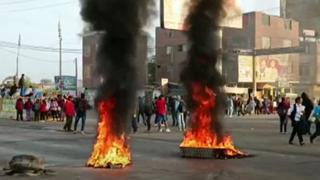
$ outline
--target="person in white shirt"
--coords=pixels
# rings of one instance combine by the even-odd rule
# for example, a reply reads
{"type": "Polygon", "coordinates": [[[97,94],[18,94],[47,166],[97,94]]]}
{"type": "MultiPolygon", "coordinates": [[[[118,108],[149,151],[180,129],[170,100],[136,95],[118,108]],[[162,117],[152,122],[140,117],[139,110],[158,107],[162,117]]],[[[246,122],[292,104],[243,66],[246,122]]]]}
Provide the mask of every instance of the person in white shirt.
{"type": "Polygon", "coordinates": [[[301,116],[304,114],[305,108],[306,107],[301,104],[301,97],[297,97],[295,100],[295,104],[291,106],[289,110],[287,115],[288,115],[290,119],[291,117],[293,129],[289,140],[289,144],[293,144],[292,140],[293,141],[296,134],[298,135],[299,141],[301,146],[304,145],[303,140],[302,134],[300,133],[299,128],[300,123],[301,119],[301,116]]]}

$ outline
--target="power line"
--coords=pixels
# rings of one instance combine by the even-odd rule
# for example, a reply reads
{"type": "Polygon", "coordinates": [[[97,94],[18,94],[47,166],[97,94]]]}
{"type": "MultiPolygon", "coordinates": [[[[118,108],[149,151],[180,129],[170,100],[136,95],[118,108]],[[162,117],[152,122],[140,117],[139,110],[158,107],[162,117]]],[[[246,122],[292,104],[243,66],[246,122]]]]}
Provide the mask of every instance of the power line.
{"type": "MultiPolygon", "coordinates": [[[[44,46],[39,46],[31,45],[21,44],[20,48],[25,49],[36,51],[47,52],[53,52],[51,53],[59,52],[59,48],[48,47],[44,46]]],[[[4,41],[0,41],[0,47],[13,48],[17,48],[19,45],[16,43],[4,41]]],[[[80,54],[82,53],[82,49],[77,49],[65,48],[61,50],[63,51],[61,52],[65,53],[76,54],[80,54]]]]}
{"type": "MultiPolygon", "coordinates": [[[[20,57],[23,57],[27,59],[27,60],[31,60],[44,63],[53,63],[55,64],[60,62],[56,60],[57,61],[53,60],[48,60],[40,58],[30,56],[23,54],[20,53],[20,57]]],[[[2,48],[0,48],[0,50],[1,50],[8,53],[12,54],[16,54],[16,52],[2,48]]],[[[63,61],[63,63],[72,63],[75,61],[73,60],[67,60],[63,61]]]]}
{"type": "Polygon", "coordinates": [[[29,8],[24,8],[12,10],[6,11],[0,11],[0,13],[6,13],[21,12],[36,10],[38,10],[50,8],[59,6],[70,5],[75,3],[79,1],[71,1],[69,2],[59,3],[44,5],[45,6],[40,6],[29,8]]]}
{"type": "Polygon", "coordinates": [[[3,6],[10,5],[14,5],[18,4],[29,3],[35,1],[40,1],[38,0],[19,0],[21,1],[16,1],[4,2],[0,2],[1,7],[3,4],[3,6]]]}

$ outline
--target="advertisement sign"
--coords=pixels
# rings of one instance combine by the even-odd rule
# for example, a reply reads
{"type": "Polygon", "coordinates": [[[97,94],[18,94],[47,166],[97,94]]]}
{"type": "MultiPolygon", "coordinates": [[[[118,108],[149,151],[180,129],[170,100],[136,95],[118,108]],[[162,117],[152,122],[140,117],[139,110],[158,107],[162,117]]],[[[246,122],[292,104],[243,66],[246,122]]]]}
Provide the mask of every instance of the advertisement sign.
{"type": "Polygon", "coordinates": [[[56,76],[54,77],[55,81],[55,84],[57,89],[70,90],[70,91],[72,90],[76,90],[77,88],[77,80],[75,76],[61,76],[62,80],[60,80],[60,76],[56,76]]]}
{"type": "Polygon", "coordinates": [[[247,82],[252,82],[253,80],[253,57],[251,56],[239,56],[238,59],[238,82],[246,83],[247,82]]]}
{"type": "Polygon", "coordinates": [[[257,82],[267,82],[274,83],[279,81],[283,81],[287,80],[285,79],[288,75],[288,70],[290,69],[289,64],[289,56],[288,54],[284,54],[282,55],[275,55],[263,56],[259,56],[256,58],[257,76],[257,82]]]}
{"type": "MultiPolygon", "coordinates": [[[[188,14],[188,12],[190,5],[191,0],[162,0],[161,3],[161,27],[167,29],[184,30],[186,26],[185,24],[185,20],[188,14]]],[[[224,27],[242,28],[242,14],[241,9],[239,5],[238,0],[225,0],[224,5],[224,15],[223,13],[224,18],[222,19],[221,26],[224,27]]]]}

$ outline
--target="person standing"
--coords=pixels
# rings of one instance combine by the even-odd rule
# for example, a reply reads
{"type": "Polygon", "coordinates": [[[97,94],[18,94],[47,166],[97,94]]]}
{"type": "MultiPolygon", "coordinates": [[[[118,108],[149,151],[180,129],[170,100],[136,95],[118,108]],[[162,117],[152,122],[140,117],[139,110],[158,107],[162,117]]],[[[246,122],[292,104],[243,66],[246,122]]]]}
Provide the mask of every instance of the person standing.
{"type": "Polygon", "coordinates": [[[290,104],[288,105],[285,98],[283,96],[281,100],[281,101],[278,106],[277,109],[278,114],[280,119],[280,133],[287,133],[287,114],[289,107],[290,109],[290,104]]]}
{"type": "Polygon", "coordinates": [[[35,103],[33,105],[34,119],[34,121],[39,121],[40,119],[40,100],[38,99],[36,99],[35,103]]]}
{"type": "Polygon", "coordinates": [[[50,110],[53,120],[54,122],[56,118],[58,121],[58,110],[59,106],[56,99],[52,98],[54,99],[51,99],[50,106],[50,110]]]}
{"type": "Polygon", "coordinates": [[[170,128],[169,130],[167,121],[166,117],[167,113],[167,107],[165,98],[162,94],[156,102],[156,107],[158,114],[158,128],[159,132],[163,132],[163,128],[162,130],[161,124],[164,124],[165,128],[166,133],[167,132],[170,132],[170,128]]]}
{"type": "Polygon", "coordinates": [[[77,129],[78,123],[81,118],[81,134],[84,134],[84,132],[86,117],[87,111],[89,108],[90,107],[84,93],[81,93],[81,97],[76,101],[76,117],[74,126],[74,130],[76,133],[77,129]]]}
{"type": "Polygon", "coordinates": [[[20,79],[19,80],[18,85],[20,89],[20,96],[24,97],[22,96],[24,96],[25,88],[25,81],[24,76],[26,75],[22,74],[20,79]]]}
{"type": "Polygon", "coordinates": [[[228,96],[227,99],[227,116],[229,116],[231,118],[233,115],[233,111],[234,107],[233,100],[231,96],[228,96]]]}
{"type": "Polygon", "coordinates": [[[184,119],[184,115],[185,109],[186,109],[185,104],[182,98],[178,97],[178,103],[179,101],[178,110],[178,121],[179,131],[185,131],[186,129],[186,124],[184,119]]]}
{"type": "Polygon", "coordinates": [[[150,132],[151,128],[151,117],[153,113],[153,105],[151,97],[147,97],[149,98],[146,98],[145,104],[144,113],[146,117],[147,131],[148,132],[150,132]]]}
{"type": "Polygon", "coordinates": [[[320,100],[319,100],[311,114],[311,117],[314,117],[315,119],[316,130],[310,137],[310,143],[313,144],[314,139],[320,135],[320,100]]]}
{"type": "Polygon", "coordinates": [[[18,98],[16,102],[16,107],[15,105],[17,113],[16,120],[19,121],[19,120],[23,121],[23,111],[24,107],[23,100],[22,98],[18,98]]]}
{"type": "Polygon", "coordinates": [[[57,102],[59,106],[59,111],[58,118],[59,116],[58,121],[59,121],[63,122],[64,120],[65,113],[64,112],[65,99],[64,98],[60,93],[57,97],[57,102]]]}
{"type": "Polygon", "coordinates": [[[75,111],[75,107],[72,96],[69,96],[65,104],[65,108],[66,122],[64,126],[64,130],[69,132],[72,131],[71,128],[72,122],[76,112],[75,111]]]}
{"type": "Polygon", "coordinates": [[[291,106],[289,110],[287,115],[289,116],[292,121],[292,123],[293,129],[289,140],[289,144],[293,144],[294,136],[295,138],[296,134],[298,135],[300,146],[304,145],[302,134],[299,129],[300,128],[301,120],[301,116],[304,115],[305,108],[306,107],[301,104],[301,97],[297,97],[295,100],[295,104],[291,106]]]}
{"type": "Polygon", "coordinates": [[[26,111],[26,119],[27,121],[31,121],[32,119],[32,112],[33,104],[31,100],[31,98],[28,98],[27,102],[24,104],[24,107],[26,111]]]}
{"type": "Polygon", "coordinates": [[[45,99],[43,99],[40,105],[40,120],[46,120],[47,114],[47,104],[45,99]]]}
{"type": "Polygon", "coordinates": [[[170,97],[169,100],[170,109],[172,118],[172,127],[174,127],[178,125],[178,111],[179,99],[178,101],[177,97],[173,96],[174,97],[170,97]]]}
{"type": "MultiPolygon", "coordinates": [[[[302,100],[302,105],[305,106],[305,116],[307,120],[310,118],[311,113],[314,108],[314,104],[313,103],[305,92],[303,92],[301,96],[302,100]]],[[[311,135],[311,131],[310,130],[311,126],[311,122],[309,120],[308,122],[308,131],[307,131],[309,135],[311,135]]]]}
{"type": "Polygon", "coordinates": [[[146,124],[144,114],[144,98],[140,96],[138,98],[138,109],[137,118],[137,122],[140,123],[140,116],[142,117],[142,121],[145,126],[146,124]]]}

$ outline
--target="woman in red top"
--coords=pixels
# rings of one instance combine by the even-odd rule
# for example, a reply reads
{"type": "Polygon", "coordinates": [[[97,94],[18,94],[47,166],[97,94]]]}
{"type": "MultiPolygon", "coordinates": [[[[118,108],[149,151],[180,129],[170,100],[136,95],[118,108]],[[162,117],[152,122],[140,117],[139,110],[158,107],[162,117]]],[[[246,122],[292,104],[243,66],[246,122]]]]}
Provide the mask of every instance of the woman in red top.
{"type": "Polygon", "coordinates": [[[19,121],[19,118],[22,122],[23,120],[23,110],[24,106],[22,98],[18,98],[20,99],[17,99],[16,104],[17,116],[16,120],[19,121]]]}
{"type": "Polygon", "coordinates": [[[64,106],[65,110],[66,120],[66,124],[65,122],[64,129],[66,131],[70,131],[68,132],[72,131],[71,128],[72,123],[73,119],[73,118],[75,115],[75,106],[72,100],[73,99],[72,96],[69,96],[64,106]]]}
{"type": "Polygon", "coordinates": [[[47,104],[45,99],[43,99],[40,105],[40,120],[46,120],[47,112],[47,104]]]}

